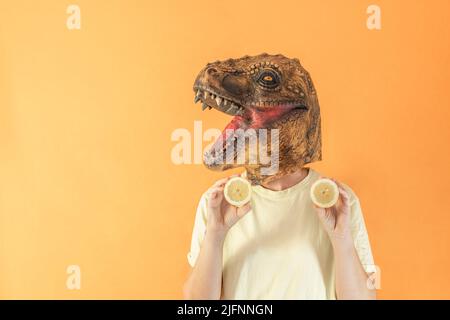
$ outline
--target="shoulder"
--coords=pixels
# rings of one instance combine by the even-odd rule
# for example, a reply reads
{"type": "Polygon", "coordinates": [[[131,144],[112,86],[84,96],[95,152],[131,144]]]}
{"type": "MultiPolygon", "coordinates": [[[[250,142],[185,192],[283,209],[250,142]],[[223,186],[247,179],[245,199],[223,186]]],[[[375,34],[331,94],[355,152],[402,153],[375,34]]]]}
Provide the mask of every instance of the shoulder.
{"type": "Polygon", "coordinates": [[[205,190],[200,197],[198,205],[198,207],[206,208],[207,204],[209,200],[209,190],[205,190]]]}

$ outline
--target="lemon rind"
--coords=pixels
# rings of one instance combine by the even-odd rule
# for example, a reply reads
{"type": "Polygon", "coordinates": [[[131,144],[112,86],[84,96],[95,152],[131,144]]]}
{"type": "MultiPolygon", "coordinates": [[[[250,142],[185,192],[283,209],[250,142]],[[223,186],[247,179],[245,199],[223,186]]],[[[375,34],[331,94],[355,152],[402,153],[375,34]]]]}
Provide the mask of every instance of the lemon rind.
{"type": "Polygon", "coordinates": [[[248,203],[250,201],[251,197],[252,190],[251,185],[248,180],[245,179],[240,177],[234,177],[230,179],[229,179],[225,185],[224,190],[224,196],[227,202],[236,207],[241,207],[248,203]],[[229,198],[227,191],[232,182],[237,180],[241,181],[247,185],[249,189],[248,195],[247,196],[244,200],[240,201],[235,201],[229,198]]]}
{"type": "Polygon", "coordinates": [[[313,203],[319,207],[324,208],[329,208],[335,205],[337,202],[339,198],[339,191],[338,187],[336,183],[330,179],[325,178],[321,178],[321,179],[316,180],[311,187],[310,192],[310,196],[313,203]],[[324,204],[319,202],[314,194],[314,190],[316,186],[320,183],[325,182],[325,181],[330,184],[333,188],[335,192],[333,199],[327,203],[324,204]]]}

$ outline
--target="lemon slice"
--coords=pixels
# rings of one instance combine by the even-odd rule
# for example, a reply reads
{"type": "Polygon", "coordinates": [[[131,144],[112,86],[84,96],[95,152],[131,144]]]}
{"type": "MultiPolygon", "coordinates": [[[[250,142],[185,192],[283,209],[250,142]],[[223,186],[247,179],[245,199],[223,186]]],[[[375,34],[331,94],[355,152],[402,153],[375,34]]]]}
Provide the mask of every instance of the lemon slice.
{"type": "Polygon", "coordinates": [[[333,181],[329,179],[323,178],[314,182],[311,188],[310,193],[311,198],[314,204],[322,208],[327,208],[331,207],[337,203],[339,196],[339,192],[337,184],[333,181]]]}
{"type": "Polygon", "coordinates": [[[239,207],[243,206],[250,201],[251,195],[251,184],[247,180],[240,177],[233,177],[225,183],[224,191],[224,195],[227,202],[234,206],[239,207]]]}

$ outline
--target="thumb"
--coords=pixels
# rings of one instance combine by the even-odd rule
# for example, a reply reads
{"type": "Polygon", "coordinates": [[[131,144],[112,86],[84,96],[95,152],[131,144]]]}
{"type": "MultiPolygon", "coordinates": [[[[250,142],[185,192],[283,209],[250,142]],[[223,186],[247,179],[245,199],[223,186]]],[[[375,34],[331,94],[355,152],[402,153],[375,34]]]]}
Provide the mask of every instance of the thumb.
{"type": "Polygon", "coordinates": [[[241,207],[237,208],[237,215],[240,219],[241,218],[247,213],[251,210],[251,205],[249,201],[248,203],[241,207]]]}
{"type": "Polygon", "coordinates": [[[326,215],[326,209],[318,206],[314,204],[313,203],[314,209],[314,210],[319,218],[320,220],[324,220],[326,215]]]}

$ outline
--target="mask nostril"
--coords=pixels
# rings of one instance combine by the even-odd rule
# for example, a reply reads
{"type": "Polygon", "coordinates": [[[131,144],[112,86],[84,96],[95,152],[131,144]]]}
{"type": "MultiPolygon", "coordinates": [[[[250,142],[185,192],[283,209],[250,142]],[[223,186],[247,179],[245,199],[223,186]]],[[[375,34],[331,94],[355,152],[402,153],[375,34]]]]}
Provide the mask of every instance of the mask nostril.
{"type": "Polygon", "coordinates": [[[206,71],[207,74],[210,75],[217,72],[217,69],[213,68],[214,67],[209,67],[206,71]]]}

